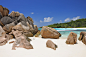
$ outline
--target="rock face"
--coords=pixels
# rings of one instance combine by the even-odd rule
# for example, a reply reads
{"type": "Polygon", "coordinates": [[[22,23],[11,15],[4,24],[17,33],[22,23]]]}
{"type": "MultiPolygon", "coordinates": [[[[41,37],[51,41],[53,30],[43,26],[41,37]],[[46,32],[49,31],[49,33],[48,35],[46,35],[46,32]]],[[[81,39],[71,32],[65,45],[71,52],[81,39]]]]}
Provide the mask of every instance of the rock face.
{"type": "Polygon", "coordinates": [[[43,26],[41,32],[41,36],[44,38],[53,38],[58,39],[60,35],[59,32],[54,29],[49,27],[43,26]]]}
{"type": "Polygon", "coordinates": [[[13,39],[13,35],[6,34],[5,37],[7,40],[8,41],[11,39],[13,39]]]}
{"type": "Polygon", "coordinates": [[[20,25],[16,25],[18,26],[14,26],[12,29],[12,32],[15,37],[16,41],[14,43],[12,49],[15,50],[15,46],[16,47],[20,47],[28,49],[33,49],[32,44],[31,46],[30,41],[29,43],[26,39],[26,37],[23,33],[23,29],[20,25]],[[19,45],[20,46],[18,46],[18,45],[19,45]]]}
{"type": "Polygon", "coordinates": [[[5,37],[6,33],[5,32],[0,25],[0,46],[5,45],[7,43],[7,39],[5,37]]]}
{"type": "Polygon", "coordinates": [[[19,17],[21,15],[19,14],[21,13],[12,11],[9,15],[11,17],[19,17]]]}
{"type": "Polygon", "coordinates": [[[53,48],[52,49],[56,50],[57,46],[58,45],[54,44],[51,40],[49,40],[46,42],[46,46],[49,48],[53,48]]]}
{"type": "Polygon", "coordinates": [[[66,41],[66,44],[76,44],[77,42],[77,34],[72,32],[71,31],[66,41]]]}
{"type": "Polygon", "coordinates": [[[33,46],[29,43],[31,42],[28,42],[25,38],[21,37],[22,38],[17,38],[13,45],[12,50],[16,50],[15,47],[19,47],[27,49],[33,49],[33,46]]]}
{"type": "Polygon", "coordinates": [[[13,39],[13,36],[5,33],[5,32],[0,25],[0,46],[4,45],[11,39],[13,39]]]}
{"type": "Polygon", "coordinates": [[[86,46],[86,32],[81,32],[80,35],[79,40],[81,41],[82,39],[82,41],[86,46]]]}

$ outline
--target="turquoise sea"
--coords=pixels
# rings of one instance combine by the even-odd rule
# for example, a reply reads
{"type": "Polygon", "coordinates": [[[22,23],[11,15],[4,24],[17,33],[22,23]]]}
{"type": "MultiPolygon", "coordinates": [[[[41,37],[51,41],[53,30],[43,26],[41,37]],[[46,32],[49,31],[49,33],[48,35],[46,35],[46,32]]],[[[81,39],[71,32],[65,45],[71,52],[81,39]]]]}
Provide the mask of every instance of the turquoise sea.
{"type": "MultiPolygon", "coordinates": [[[[56,30],[61,34],[61,37],[67,38],[71,31],[72,32],[73,32],[77,34],[77,38],[79,38],[80,34],[80,32],[84,31],[85,32],[86,32],[86,28],[53,28],[56,30]]],[[[42,28],[39,28],[37,29],[41,31],[42,28]]]]}

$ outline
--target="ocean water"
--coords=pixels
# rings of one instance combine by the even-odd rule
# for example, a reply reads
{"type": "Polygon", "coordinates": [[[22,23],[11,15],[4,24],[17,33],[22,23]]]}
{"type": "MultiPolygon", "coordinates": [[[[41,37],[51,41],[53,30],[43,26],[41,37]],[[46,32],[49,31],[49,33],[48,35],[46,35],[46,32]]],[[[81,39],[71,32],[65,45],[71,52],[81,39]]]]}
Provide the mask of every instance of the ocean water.
{"type": "MultiPolygon", "coordinates": [[[[86,32],[86,28],[53,28],[56,30],[61,34],[61,37],[66,38],[67,38],[71,31],[72,32],[73,32],[77,34],[77,38],[79,38],[80,34],[80,32],[83,32],[81,31],[86,32]]],[[[42,28],[39,28],[37,29],[41,31],[42,28]]]]}

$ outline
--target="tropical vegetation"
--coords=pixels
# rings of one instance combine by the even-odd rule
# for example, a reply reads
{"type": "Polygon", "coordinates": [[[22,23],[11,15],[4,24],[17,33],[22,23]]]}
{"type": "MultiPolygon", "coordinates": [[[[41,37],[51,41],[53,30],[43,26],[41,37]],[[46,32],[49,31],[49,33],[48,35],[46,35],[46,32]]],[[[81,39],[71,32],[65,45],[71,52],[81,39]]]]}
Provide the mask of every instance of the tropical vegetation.
{"type": "Polygon", "coordinates": [[[83,19],[78,19],[74,21],[72,19],[70,22],[62,23],[57,23],[49,25],[48,26],[48,27],[59,28],[79,28],[86,27],[86,18],[81,18],[83,19]]]}

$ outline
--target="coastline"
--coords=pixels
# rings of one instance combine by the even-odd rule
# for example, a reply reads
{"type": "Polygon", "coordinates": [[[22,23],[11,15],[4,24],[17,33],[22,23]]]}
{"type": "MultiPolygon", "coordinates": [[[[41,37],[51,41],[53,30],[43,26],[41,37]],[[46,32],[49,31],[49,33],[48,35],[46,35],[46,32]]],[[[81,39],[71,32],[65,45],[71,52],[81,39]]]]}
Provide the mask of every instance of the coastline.
{"type": "Polygon", "coordinates": [[[61,37],[58,39],[46,39],[38,37],[28,37],[33,41],[29,42],[32,44],[33,48],[34,49],[29,49],[29,50],[22,48],[16,48],[16,50],[12,50],[12,44],[14,43],[10,44],[9,43],[9,42],[14,40],[15,39],[9,40],[9,41],[6,45],[2,46],[0,46],[0,55],[1,53],[0,57],[85,57],[86,49],[86,45],[81,42],[82,41],[77,40],[77,44],[71,45],[69,45],[65,43],[66,39],[65,38],[61,38],[61,37]],[[47,48],[46,45],[47,40],[50,40],[54,42],[54,43],[59,47],[55,49],[57,50],[50,49],[52,48],[47,48]]]}

